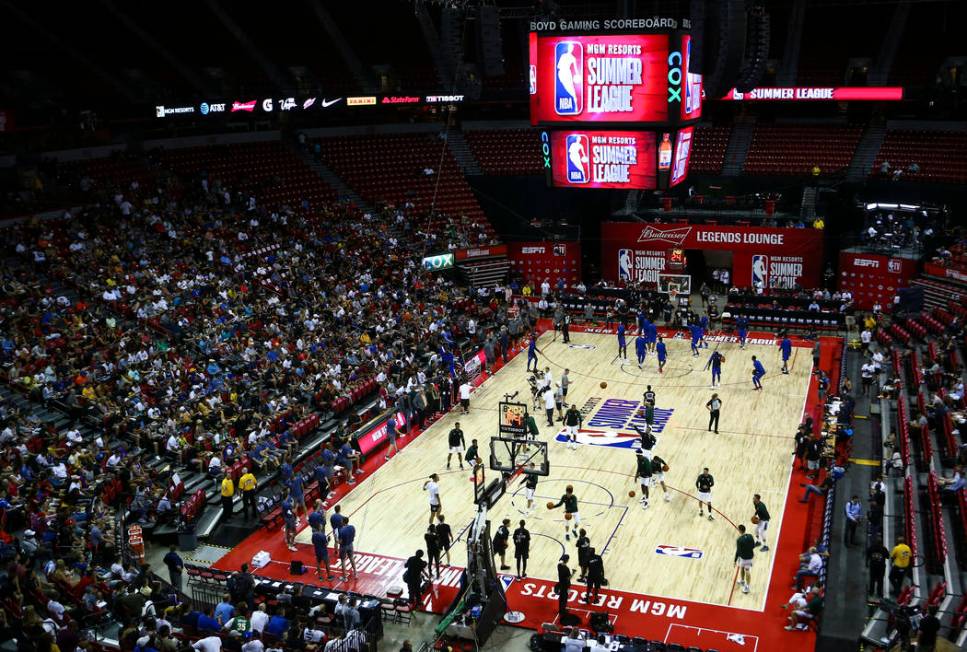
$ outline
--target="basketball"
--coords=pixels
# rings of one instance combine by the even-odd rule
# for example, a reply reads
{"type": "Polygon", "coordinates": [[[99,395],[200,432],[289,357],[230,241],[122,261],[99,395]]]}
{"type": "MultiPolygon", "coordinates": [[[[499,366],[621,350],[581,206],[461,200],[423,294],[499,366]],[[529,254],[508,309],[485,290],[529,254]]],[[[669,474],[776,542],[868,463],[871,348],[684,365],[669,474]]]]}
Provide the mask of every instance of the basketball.
{"type": "Polygon", "coordinates": [[[606,381],[602,381],[600,384],[600,388],[603,389],[607,388],[607,383],[606,381]]]}
{"type": "Polygon", "coordinates": [[[629,497],[634,498],[636,494],[635,491],[632,490],[628,492],[629,497]]]}
{"type": "Polygon", "coordinates": [[[549,509],[549,510],[554,508],[554,503],[549,501],[546,505],[547,509],[549,509]]]}
{"type": "Polygon", "coordinates": [[[753,524],[757,524],[761,521],[760,520],[758,516],[752,516],[751,521],[753,524]]]}
{"type": "Polygon", "coordinates": [[[726,360],[726,358],[724,355],[720,355],[720,362],[721,364],[725,364],[726,360]]]}
{"type": "Polygon", "coordinates": [[[572,519],[572,514],[570,513],[565,513],[564,518],[569,521],[570,520],[572,519]]]}
{"type": "Polygon", "coordinates": [[[665,472],[669,471],[670,467],[666,464],[663,464],[662,467],[662,471],[665,472]]]}

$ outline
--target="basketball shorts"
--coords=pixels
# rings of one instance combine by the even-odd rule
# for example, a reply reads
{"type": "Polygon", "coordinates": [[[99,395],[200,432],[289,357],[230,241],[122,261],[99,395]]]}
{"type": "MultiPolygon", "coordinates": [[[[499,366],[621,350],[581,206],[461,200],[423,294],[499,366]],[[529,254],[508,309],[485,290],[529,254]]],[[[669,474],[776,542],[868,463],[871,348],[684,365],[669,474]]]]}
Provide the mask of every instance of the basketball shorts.
{"type": "Polygon", "coordinates": [[[697,496],[699,501],[705,503],[711,503],[711,492],[698,492],[697,496]]]}

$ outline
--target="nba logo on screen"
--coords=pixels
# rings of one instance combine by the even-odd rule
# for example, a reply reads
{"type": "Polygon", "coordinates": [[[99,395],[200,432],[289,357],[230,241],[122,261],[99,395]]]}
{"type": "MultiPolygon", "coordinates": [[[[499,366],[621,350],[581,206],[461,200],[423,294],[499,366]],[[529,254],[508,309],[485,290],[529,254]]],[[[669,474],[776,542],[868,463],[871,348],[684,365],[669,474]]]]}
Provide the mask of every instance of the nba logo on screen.
{"type": "Polygon", "coordinates": [[[567,182],[575,184],[583,184],[589,181],[588,167],[589,163],[589,145],[588,136],[584,134],[570,134],[566,136],[565,148],[567,152],[567,182]]]}
{"type": "Polygon", "coordinates": [[[751,273],[752,279],[752,286],[755,288],[764,288],[768,287],[768,256],[764,255],[752,255],[752,268],[751,273]]]}
{"type": "Polygon", "coordinates": [[[578,115],[583,111],[583,45],[576,41],[561,41],[555,45],[555,67],[556,75],[554,108],[556,113],[563,116],[578,115]]]}

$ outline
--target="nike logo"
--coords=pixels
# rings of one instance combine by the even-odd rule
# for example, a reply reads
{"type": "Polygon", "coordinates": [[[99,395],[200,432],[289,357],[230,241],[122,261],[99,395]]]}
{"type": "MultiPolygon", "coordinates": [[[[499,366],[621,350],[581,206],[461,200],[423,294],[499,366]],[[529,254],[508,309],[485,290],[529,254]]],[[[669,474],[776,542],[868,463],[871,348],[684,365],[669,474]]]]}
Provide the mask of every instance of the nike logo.
{"type": "Polygon", "coordinates": [[[324,99],[321,101],[321,105],[323,108],[327,108],[337,103],[342,100],[342,98],[338,98],[333,100],[328,100],[324,99]]]}

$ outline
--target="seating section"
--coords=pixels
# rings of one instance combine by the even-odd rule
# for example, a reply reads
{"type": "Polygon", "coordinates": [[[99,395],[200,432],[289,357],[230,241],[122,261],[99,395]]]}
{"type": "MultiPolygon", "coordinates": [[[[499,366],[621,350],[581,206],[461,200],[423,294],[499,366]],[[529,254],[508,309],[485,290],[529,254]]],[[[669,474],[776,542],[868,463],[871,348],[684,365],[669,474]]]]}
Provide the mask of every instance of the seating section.
{"type": "MultiPolygon", "coordinates": [[[[473,192],[443,141],[437,135],[416,134],[325,138],[321,142],[321,160],[365,199],[400,205],[411,202],[417,215],[426,216],[433,210],[475,222],[492,238],[493,232],[473,192]]],[[[432,219],[417,226],[424,230],[442,230],[447,226],[443,219],[432,219]]]]}
{"type": "Polygon", "coordinates": [[[255,194],[260,202],[269,207],[287,205],[298,208],[303,200],[308,200],[311,207],[336,199],[337,193],[329,186],[294,153],[278,142],[249,143],[163,151],[160,156],[162,164],[187,177],[206,175],[211,185],[217,181],[240,192],[255,194]]]}
{"type": "Polygon", "coordinates": [[[694,143],[690,163],[690,172],[696,174],[720,174],[725,160],[725,156],[731,131],[731,127],[705,126],[700,126],[695,130],[694,143]]]}
{"type": "Polygon", "coordinates": [[[957,183],[967,182],[967,131],[937,131],[890,129],[887,133],[874,163],[872,173],[879,176],[881,166],[884,161],[889,162],[891,170],[902,169],[904,179],[934,182],[957,183]],[[909,166],[915,163],[920,170],[912,173],[909,166]]]}
{"type": "Polygon", "coordinates": [[[515,129],[511,130],[470,130],[463,133],[481,167],[486,174],[499,176],[512,175],[537,175],[543,173],[543,163],[539,133],[537,129],[515,129]]]}
{"type": "Polygon", "coordinates": [[[757,125],[744,167],[744,172],[748,174],[779,175],[810,175],[814,166],[818,166],[823,174],[837,174],[846,172],[863,131],[862,127],[785,125],[757,125]]]}

